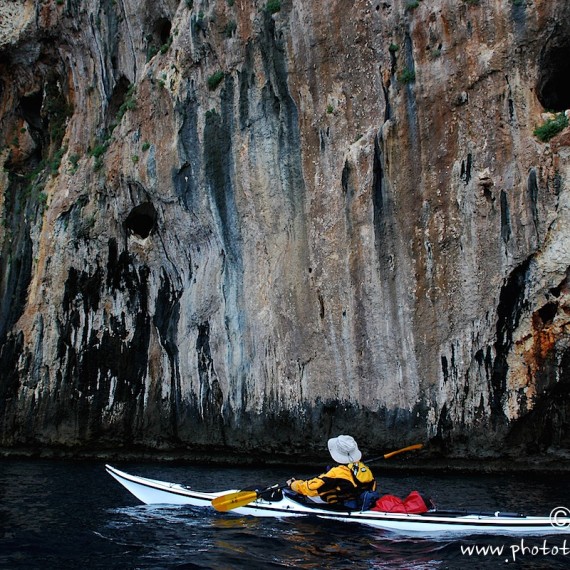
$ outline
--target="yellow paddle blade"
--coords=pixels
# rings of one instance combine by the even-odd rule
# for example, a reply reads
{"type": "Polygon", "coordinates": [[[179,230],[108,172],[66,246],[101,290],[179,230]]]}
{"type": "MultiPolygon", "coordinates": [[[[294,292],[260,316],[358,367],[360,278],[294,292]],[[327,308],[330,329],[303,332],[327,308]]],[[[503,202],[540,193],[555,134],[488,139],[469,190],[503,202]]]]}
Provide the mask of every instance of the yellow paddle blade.
{"type": "Polygon", "coordinates": [[[257,491],[237,491],[214,498],[211,502],[212,506],[218,511],[222,512],[226,512],[230,510],[244,506],[256,500],[258,497],[257,491]]]}
{"type": "Polygon", "coordinates": [[[423,448],[423,444],[414,444],[398,450],[388,453],[384,455],[384,459],[387,459],[397,454],[404,452],[423,448]]]}

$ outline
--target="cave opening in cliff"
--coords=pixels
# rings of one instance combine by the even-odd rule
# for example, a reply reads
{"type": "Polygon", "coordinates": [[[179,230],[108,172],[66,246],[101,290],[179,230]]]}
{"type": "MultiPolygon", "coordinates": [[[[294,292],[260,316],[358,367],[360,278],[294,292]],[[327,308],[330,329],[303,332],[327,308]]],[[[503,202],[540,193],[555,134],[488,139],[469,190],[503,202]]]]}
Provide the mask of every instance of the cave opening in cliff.
{"type": "Polygon", "coordinates": [[[119,119],[121,107],[125,101],[130,88],[130,82],[125,76],[121,76],[118,80],[114,88],[110,98],[108,108],[106,120],[106,127],[113,129],[116,125],[119,119]]]}
{"type": "Polygon", "coordinates": [[[157,218],[157,212],[151,202],[145,202],[132,209],[124,223],[127,232],[140,238],[145,239],[151,234],[155,227],[157,218]]]}
{"type": "Polygon", "coordinates": [[[162,18],[158,20],[155,25],[155,34],[161,46],[165,45],[169,42],[170,38],[171,30],[171,22],[167,19],[162,18]]]}
{"type": "Polygon", "coordinates": [[[542,53],[539,64],[539,75],[537,85],[537,96],[544,109],[555,112],[563,111],[570,108],[570,38],[554,40],[542,53]]]}
{"type": "Polygon", "coordinates": [[[23,97],[19,100],[19,112],[21,116],[26,122],[29,128],[29,132],[36,145],[33,162],[34,166],[41,161],[44,144],[47,144],[45,128],[42,117],[43,95],[42,90],[23,97]]]}
{"type": "Polygon", "coordinates": [[[41,112],[43,101],[43,93],[39,90],[38,92],[25,96],[20,99],[20,111],[23,118],[33,129],[40,130],[42,129],[42,121],[41,112]]]}

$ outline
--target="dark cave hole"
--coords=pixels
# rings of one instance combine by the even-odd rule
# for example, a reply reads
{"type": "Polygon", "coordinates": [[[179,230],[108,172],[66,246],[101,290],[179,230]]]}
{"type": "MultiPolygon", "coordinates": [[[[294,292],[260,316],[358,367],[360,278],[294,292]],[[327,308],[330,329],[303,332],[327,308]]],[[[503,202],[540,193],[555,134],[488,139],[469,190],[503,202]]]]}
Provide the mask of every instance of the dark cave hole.
{"type": "Polygon", "coordinates": [[[151,202],[146,202],[132,209],[124,223],[125,227],[129,233],[133,234],[143,239],[147,238],[151,234],[155,227],[157,217],[157,213],[151,202]]]}
{"type": "Polygon", "coordinates": [[[23,118],[30,126],[30,127],[39,131],[42,129],[42,121],[41,112],[43,101],[43,95],[41,91],[39,91],[30,95],[22,97],[20,101],[20,111],[23,118]]]}
{"type": "Polygon", "coordinates": [[[460,178],[464,181],[467,185],[471,179],[472,163],[472,154],[468,153],[466,161],[462,161],[461,166],[461,171],[460,178]]]}
{"type": "Polygon", "coordinates": [[[537,85],[537,96],[544,109],[550,111],[559,112],[570,108],[570,38],[553,42],[548,48],[543,51],[539,65],[539,75],[537,85]]]}
{"type": "Polygon", "coordinates": [[[154,30],[154,36],[158,39],[161,46],[166,44],[169,42],[171,31],[171,22],[167,19],[160,19],[155,23],[154,30]]]}
{"type": "Polygon", "coordinates": [[[558,309],[558,304],[553,302],[549,302],[542,307],[538,310],[538,314],[543,324],[550,324],[554,319],[557,313],[558,309]]]}
{"type": "Polygon", "coordinates": [[[550,289],[550,293],[555,297],[557,298],[560,297],[561,291],[561,287],[559,286],[550,289]]]}
{"type": "Polygon", "coordinates": [[[35,144],[35,148],[24,155],[10,154],[6,162],[6,168],[21,176],[26,177],[36,170],[41,163],[43,155],[44,149],[49,143],[49,133],[42,117],[42,108],[44,100],[42,90],[23,97],[19,101],[17,112],[20,117],[24,119],[27,124],[27,129],[35,144]]]}
{"type": "Polygon", "coordinates": [[[49,132],[48,132],[42,116],[42,109],[44,102],[43,91],[39,91],[23,97],[19,101],[19,114],[26,122],[29,128],[29,133],[36,145],[36,149],[28,162],[28,166],[30,170],[35,169],[42,159],[43,150],[49,143],[49,132]]]}
{"type": "Polygon", "coordinates": [[[119,111],[125,100],[130,86],[130,82],[125,76],[121,76],[117,82],[110,97],[107,115],[107,127],[114,125],[118,121],[119,111]]]}

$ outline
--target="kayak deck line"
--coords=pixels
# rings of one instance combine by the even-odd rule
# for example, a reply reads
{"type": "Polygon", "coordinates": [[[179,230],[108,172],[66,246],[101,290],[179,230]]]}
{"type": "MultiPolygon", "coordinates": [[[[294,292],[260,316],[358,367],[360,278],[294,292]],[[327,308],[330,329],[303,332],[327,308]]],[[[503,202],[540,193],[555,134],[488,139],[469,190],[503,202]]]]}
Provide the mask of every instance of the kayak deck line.
{"type": "MultiPolygon", "coordinates": [[[[281,500],[269,501],[259,498],[251,503],[232,510],[236,515],[249,515],[263,517],[275,517],[308,516],[344,522],[354,522],[389,531],[413,535],[424,534],[458,533],[465,534],[473,533],[516,534],[538,535],[570,533],[570,518],[560,518],[554,522],[548,517],[529,516],[519,513],[455,511],[451,510],[433,510],[422,514],[392,513],[377,511],[341,510],[337,507],[332,509],[320,503],[309,505],[305,497],[286,492],[281,500]]],[[[125,488],[144,504],[151,505],[186,505],[213,509],[210,502],[215,498],[235,491],[229,490],[211,493],[195,491],[186,486],[128,474],[109,465],[105,465],[106,471],[125,488]]]]}

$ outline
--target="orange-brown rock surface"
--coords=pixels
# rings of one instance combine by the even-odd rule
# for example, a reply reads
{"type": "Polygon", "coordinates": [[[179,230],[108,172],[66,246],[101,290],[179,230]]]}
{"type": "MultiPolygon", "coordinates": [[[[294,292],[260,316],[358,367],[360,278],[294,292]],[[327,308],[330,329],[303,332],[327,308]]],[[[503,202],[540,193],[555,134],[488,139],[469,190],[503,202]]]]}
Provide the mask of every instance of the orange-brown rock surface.
{"type": "Polygon", "coordinates": [[[2,172],[0,176],[0,443],[6,448],[35,445],[100,448],[141,446],[160,449],[278,450],[287,453],[322,449],[327,437],[348,431],[369,451],[420,441],[448,455],[525,456],[543,452],[562,459],[570,442],[570,296],[570,132],[567,127],[545,142],[533,131],[570,108],[570,3],[550,0],[391,0],[371,1],[122,0],[0,2],[0,124],[2,172]]]}

